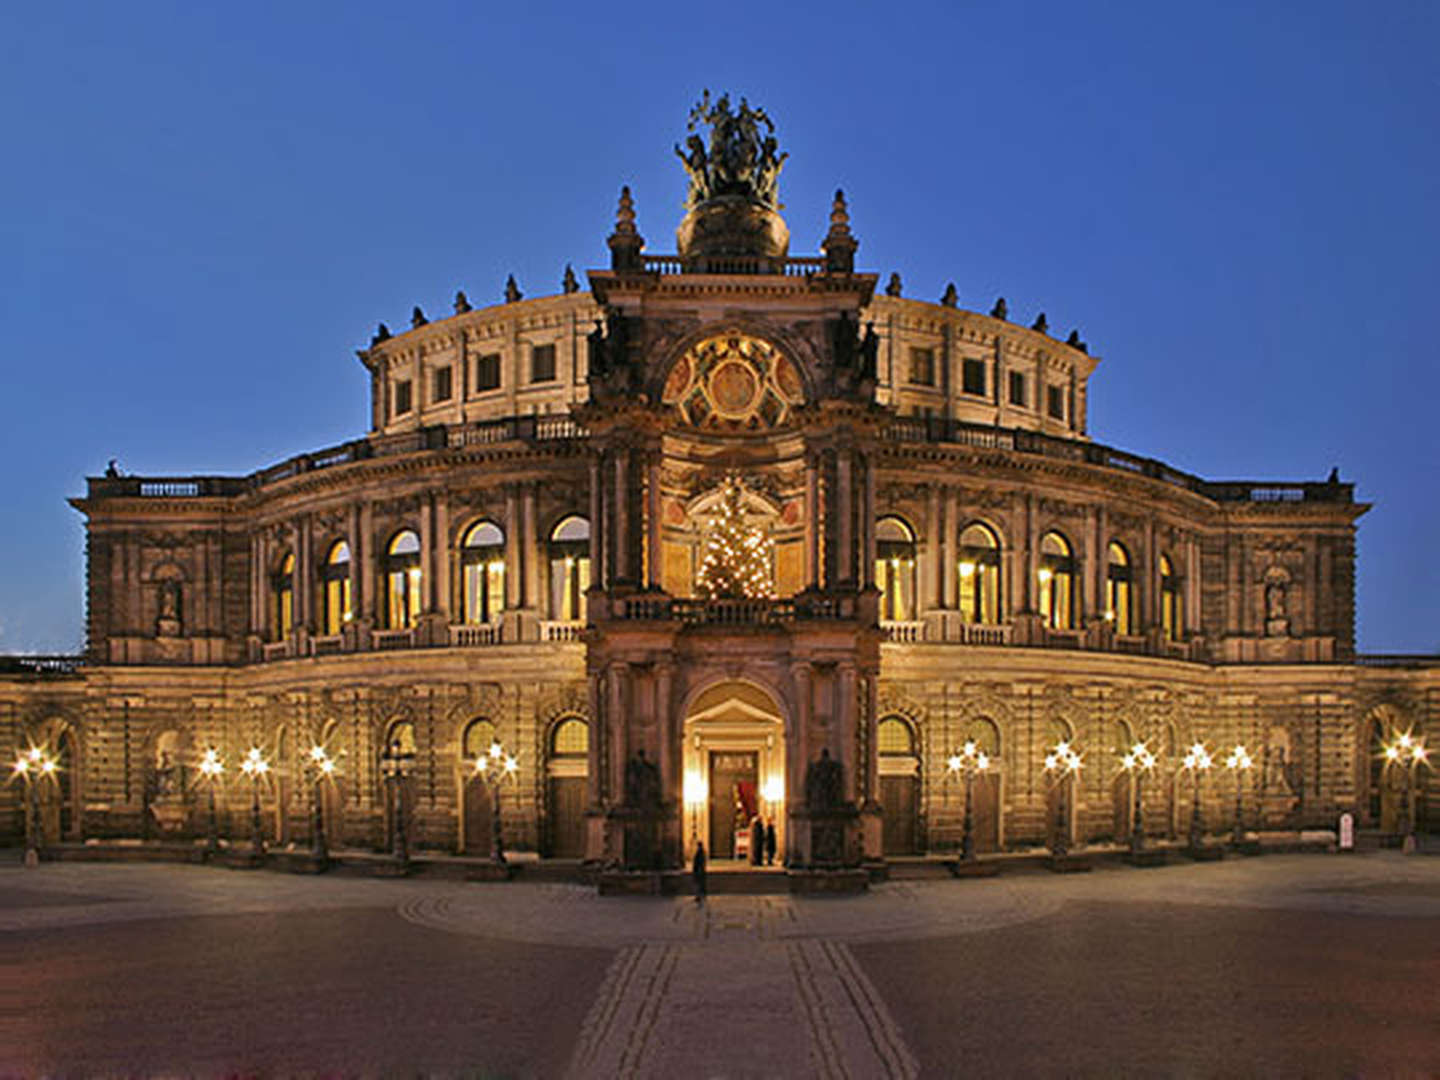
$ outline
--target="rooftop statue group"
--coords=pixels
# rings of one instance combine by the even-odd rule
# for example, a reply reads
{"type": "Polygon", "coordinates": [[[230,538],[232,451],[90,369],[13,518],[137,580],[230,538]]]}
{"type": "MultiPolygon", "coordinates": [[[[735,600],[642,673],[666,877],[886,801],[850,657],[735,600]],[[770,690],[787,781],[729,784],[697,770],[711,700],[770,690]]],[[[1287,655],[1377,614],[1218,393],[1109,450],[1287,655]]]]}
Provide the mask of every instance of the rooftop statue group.
{"type": "Polygon", "coordinates": [[[686,207],[691,209],[711,198],[728,195],[746,196],[778,211],[778,177],[788,153],[779,152],[772,122],[763,109],[750,107],[743,97],[737,110],[732,112],[728,94],[724,94],[712,103],[707,89],[700,102],[692,109],[687,127],[690,132],[683,149],[678,145],[674,147],[690,178],[686,207]],[[711,126],[708,146],[696,129],[701,123],[711,126]]]}

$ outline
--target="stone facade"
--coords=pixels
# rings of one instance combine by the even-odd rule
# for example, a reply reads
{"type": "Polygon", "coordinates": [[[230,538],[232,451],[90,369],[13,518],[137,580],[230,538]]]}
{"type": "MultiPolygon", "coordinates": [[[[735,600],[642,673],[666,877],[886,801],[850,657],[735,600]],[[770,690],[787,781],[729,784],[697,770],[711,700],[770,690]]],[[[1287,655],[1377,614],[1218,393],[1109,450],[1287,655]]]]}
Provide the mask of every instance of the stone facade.
{"type": "MultiPolygon", "coordinates": [[[[645,255],[628,190],[621,199],[609,269],[590,272],[588,289],[472,310],[377,337],[359,356],[373,388],[370,434],[239,477],[94,477],[73,504],[87,519],[87,650],[84,658],[10,658],[0,672],[0,740],[60,754],[60,779],[42,793],[49,837],[185,835],[203,827],[197,756],[214,747],[231,769],[218,795],[230,829],[243,838],[253,791],[233,770],[251,746],[275,766],[259,795],[272,841],[305,841],[319,789],[334,842],[384,848],[392,823],[381,766],[386,747],[402,742],[415,755],[403,793],[414,844],[440,850],[487,851],[490,805],[472,761],[498,739],[519,765],[499,797],[507,845],[604,862],[679,864],[702,836],[728,853],[743,845],[735,820],[774,818],[791,865],[852,865],[958,846],[964,789],[945,763],[966,740],[984,744],[997,767],[974,788],[981,849],[1033,845],[1061,826],[1079,840],[1118,839],[1129,830],[1133,791],[1120,754],[1141,740],[1160,756],[1143,794],[1152,832],[1184,832],[1196,795],[1179,762],[1190,743],[1249,746],[1258,767],[1243,778],[1244,811],[1251,824],[1331,826],[1343,810],[1374,826],[1394,823],[1402,781],[1376,761],[1377,746],[1401,731],[1440,737],[1440,658],[1361,658],[1355,651],[1355,523],[1368,507],[1339,479],[1290,483],[1210,481],[1091,441],[1086,422],[1089,380],[1099,364],[1082,343],[955,306],[875,293],[876,275],[854,271],[855,240],[839,193],[821,256],[794,257],[776,247],[774,207],[732,182],[722,199],[695,203],[679,255],[645,255]],[[733,476],[745,484],[748,516],[772,550],[773,597],[700,598],[696,574],[720,484],[733,476]],[[1063,739],[1084,755],[1063,826],[1043,759],[1063,739]],[[318,787],[305,762],[313,744],[337,758],[336,776],[318,787]],[[658,776],[658,791],[637,795],[640,753],[658,776]],[[838,784],[817,780],[821,752],[836,765],[838,784]]],[[[1211,828],[1229,828],[1236,780],[1217,768],[1198,795],[1211,828]]],[[[14,784],[0,798],[0,822],[18,836],[23,804],[14,784]]],[[[1425,772],[1419,810],[1438,793],[1425,772]]]]}

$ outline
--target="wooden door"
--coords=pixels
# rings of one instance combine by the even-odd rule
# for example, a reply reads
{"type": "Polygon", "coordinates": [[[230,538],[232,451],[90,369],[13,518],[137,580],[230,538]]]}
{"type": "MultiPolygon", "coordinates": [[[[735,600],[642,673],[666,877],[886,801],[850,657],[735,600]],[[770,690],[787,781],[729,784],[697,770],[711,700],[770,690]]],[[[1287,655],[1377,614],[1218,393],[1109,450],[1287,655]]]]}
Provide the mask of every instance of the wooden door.
{"type": "Polygon", "coordinates": [[[466,781],[464,789],[464,853],[474,855],[487,855],[492,849],[491,798],[490,791],[483,780],[473,776],[466,781]]]}
{"type": "Polygon", "coordinates": [[[552,777],[549,782],[549,810],[550,856],[557,858],[581,858],[584,854],[585,826],[584,812],[587,780],[583,777],[552,777]]]}
{"type": "Polygon", "coordinates": [[[916,836],[917,780],[912,776],[881,776],[880,781],[880,799],[882,811],[882,849],[885,856],[916,854],[916,836]]]}
{"type": "Polygon", "coordinates": [[[999,795],[999,776],[994,770],[976,776],[973,783],[973,839],[976,852],[993,852],[999,849],[1000,800],[999,795]]]}

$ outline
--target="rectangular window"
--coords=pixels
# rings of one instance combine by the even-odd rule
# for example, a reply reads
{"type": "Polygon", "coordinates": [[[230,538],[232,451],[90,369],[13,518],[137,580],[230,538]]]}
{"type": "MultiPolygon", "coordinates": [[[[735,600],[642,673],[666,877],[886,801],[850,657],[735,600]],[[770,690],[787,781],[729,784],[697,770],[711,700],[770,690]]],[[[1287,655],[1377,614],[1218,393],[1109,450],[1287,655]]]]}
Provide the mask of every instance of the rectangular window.
{"type": "Polygon", "coordinates": [[[1065,415],[1064,402],[1064,387],[1051,385],[1047,388],[1047,410],[1050,417],[1059,420],[1063,420],[1065,415]]]}
{"type": "Polygon", "coordinates": [[[394,388],[394,416],[404,415],[412,410],[412,384],[409,379],[396,381],[394,388]]]}
{"type": "Polygon", "coordinates": [[[477,393],[498,389],[501,383],[501,373],[500,356],[497,352],[479,356],[476,361],[475,389],[477,393]]]}
{"type": "Polygon", "coordinates": [[[964,393],[973,395],[984,396],[986,392],[986,378],[985,363],[982,359],[968,358],[963,360],[962,379],[962,388],[964,393]]]}
{"type": "Polygon", "coordinates": [[[935,356],[933,348],[923,347],[911,347],[910,352],[910,363],[909,382],[916,385],[931,386],[935,385],[935,356]]]}
{"type": "Polygon", "coordinates": [[[432,402],[437,403],[450,400],[452,395],[452,367],[448,365],[441,368],[437,368],[433,373],[432,402]]]}
{"type": "Polygon", "coordinates": [[[1020,372],[1010,372],[1009,377],[1009,400],[1011,405],[1022,407],[1027,407],[1026,384],[1025,375],[1020,372]]]}
{"type": "Polygon", "coordinates": [[[532,346],[531,382],[541,382],[554,380],[556,376],[556,349],[554,344],[532,346]]]}

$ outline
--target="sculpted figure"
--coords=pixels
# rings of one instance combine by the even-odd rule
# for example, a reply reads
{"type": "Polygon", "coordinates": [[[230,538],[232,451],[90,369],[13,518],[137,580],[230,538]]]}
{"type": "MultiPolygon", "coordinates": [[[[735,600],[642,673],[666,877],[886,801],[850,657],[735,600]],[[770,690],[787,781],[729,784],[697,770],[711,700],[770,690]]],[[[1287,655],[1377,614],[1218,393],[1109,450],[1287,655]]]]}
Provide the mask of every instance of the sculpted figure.
{"type": "Polygon", "coordinates": [[[805,799],[807,808],[814,810],[835,809],[841,805],[843,792],[843,777],[841,764],[830,757],[828,748],[822,748],[820,757],[807,767],[805,782],[805,799]]]}

